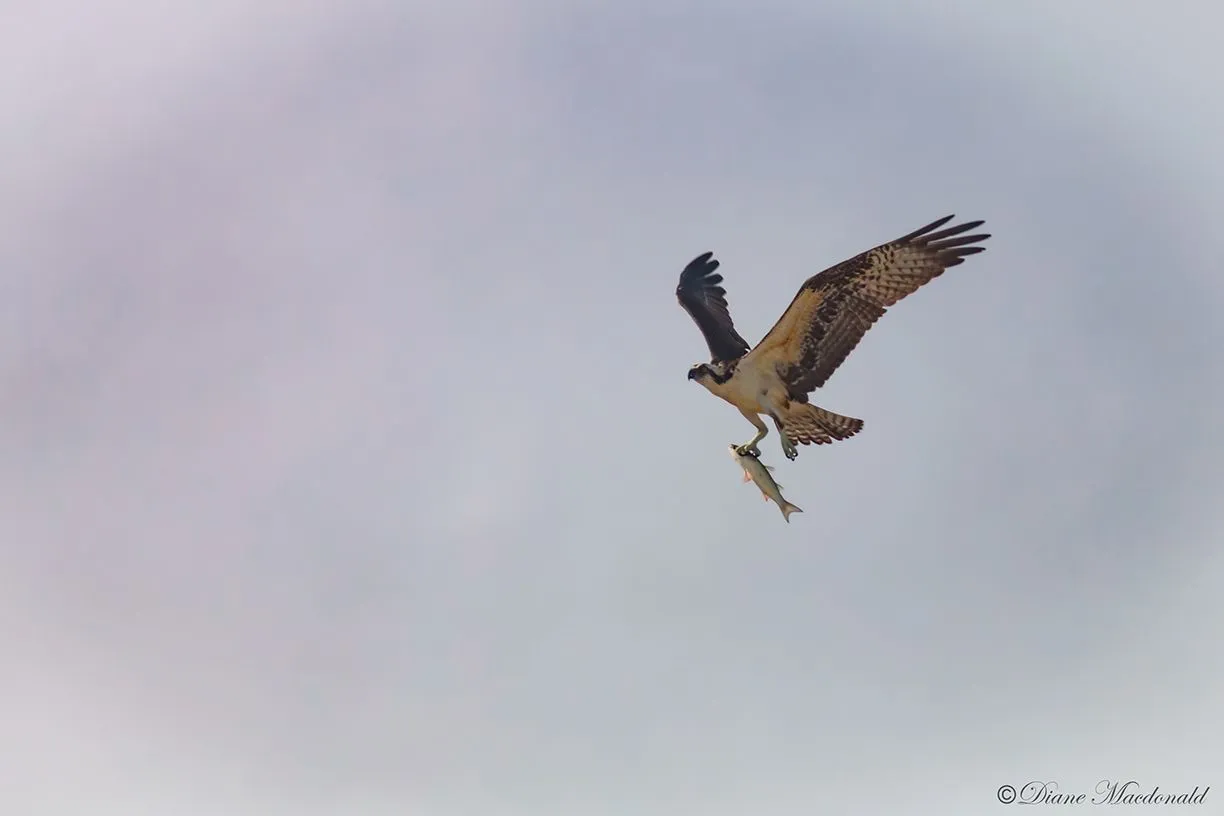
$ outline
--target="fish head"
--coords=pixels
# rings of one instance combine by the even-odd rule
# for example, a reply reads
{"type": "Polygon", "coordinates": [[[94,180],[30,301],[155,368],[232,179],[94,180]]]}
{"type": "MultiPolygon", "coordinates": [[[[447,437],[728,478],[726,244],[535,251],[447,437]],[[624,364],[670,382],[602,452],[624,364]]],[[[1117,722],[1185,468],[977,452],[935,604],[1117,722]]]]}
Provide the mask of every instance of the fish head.
{"type": "Polygon", "coordinates": [[[696,380],[699,382],[704,378],[708,378],[712,376],[712,372],[708,363],[697,363],[690,367],[687,377],[688,380],[696,380]]]}
{"type": "Polygon", "coordinates": [[[728,447],[729,455],[734,459],[741,462],[749,460],[755,461],[759,461],[758,457],[753,452],[743,453],[739,452],[740,445],[732,443],[728,447]]]}

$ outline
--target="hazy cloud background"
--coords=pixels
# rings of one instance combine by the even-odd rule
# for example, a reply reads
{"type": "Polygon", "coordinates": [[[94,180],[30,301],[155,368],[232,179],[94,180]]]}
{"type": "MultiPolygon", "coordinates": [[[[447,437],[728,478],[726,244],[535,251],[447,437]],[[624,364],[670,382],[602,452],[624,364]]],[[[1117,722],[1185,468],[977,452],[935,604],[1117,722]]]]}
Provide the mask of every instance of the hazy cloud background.
{"type": "Polygon", "coordinates": [[[0,152],[0,646],[0,807],[11,814],[994,813],[997,786],[1049,778],[1073,793],[1114,777],[1171,790],[1213,784],[1207,802],[1224,799],[1221,507],[1221,254],[1224,112],[1212,3],[822,4],[637,3],[621,5],[221,2],[78,2],[3,5],[0,152]],[[722,260],[736,325],[754,343],[812,272],[948,213],[988,220],[989,250],[895,308],[819,394],[819,404],[867,421],[860,437],[785,461],[772,431],[762,451],[803,513],[789,525],[740,478],[724,449],[752,428],[683,375],[707,350],[671,293],[682,264],[708,248],[722,260]]]}

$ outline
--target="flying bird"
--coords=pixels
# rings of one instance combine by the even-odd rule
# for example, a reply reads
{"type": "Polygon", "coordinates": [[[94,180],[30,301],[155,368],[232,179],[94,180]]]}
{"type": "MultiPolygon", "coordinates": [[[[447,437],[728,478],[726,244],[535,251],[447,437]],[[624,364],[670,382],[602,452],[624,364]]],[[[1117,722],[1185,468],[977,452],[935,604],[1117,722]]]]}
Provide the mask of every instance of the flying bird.
{"type": "Polygon", "coordinates": [[[704,336],[712,359],[692,366],[687,376],[738,409],[758,431],[751,441],[738,447],[739,453],[759,455],[758,443],[769,433],[761,414],[769,415],[778,431],[785,456],[792,461],[798,456],[797,444],[824,444],[852,437],[863,428],[863,420],[834,413],[809,403],[809,395],[825,383],[886,309],[970,255],[984,251],[984,247],[972,245],[991,237],[987,234],[963,235],[985,223],[978,220],[939,230],[955,216],[949,215],[902,237],[866,251],[808,278],[772,329],[752,349],[734,328],[719,267],[711,251],[699,255],[683,269],[675,294],[704,336]]]}

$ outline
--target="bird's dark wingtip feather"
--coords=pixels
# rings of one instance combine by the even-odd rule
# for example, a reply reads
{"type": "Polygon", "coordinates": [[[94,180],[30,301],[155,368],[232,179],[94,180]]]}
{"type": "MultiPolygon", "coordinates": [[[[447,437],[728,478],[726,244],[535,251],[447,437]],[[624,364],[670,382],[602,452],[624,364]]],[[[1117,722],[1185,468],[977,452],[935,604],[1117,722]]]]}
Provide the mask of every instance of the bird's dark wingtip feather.
{"type": "Polygon", "coordinates": [[[899,244],[912,244],[940,252],[946,252],[953,248],[989,238],[989,234],[965,235],[963,234],[984,224],[984,220],[978,219],[938,230],[955,216],[947,216],[902,237],[893,242],[899,244]]]}
{"type": "Polygon", "coordinates": [[[720,266],[720,262],[712,258],[713,253],[708,251],[691,260],[683,269],[680,276],[680,285],[684,286],[696,284],[700,285],[701,280],[708,277],[720,266]]]}
{"type": "Polygon", "coordinates": [[[897,239],[898,242],[907,242],[926,235],[928,233],[947,223],[953,219],[956,215],[952,214],[939,219],[897,239]]]}
{"type": "Polygon", "coordinates": [[[736,332],[730,316],[725,289],[720,285],[723,281],[723,276],[715,271],[720,266],[719,261],[713,259],[713,251],[707,251],[690,261],[681,273],[676,293],[679,303],[695,322],[705,338],[713,360],[727,360],[739,358],[749,350],[747,343],[736,332]]]}

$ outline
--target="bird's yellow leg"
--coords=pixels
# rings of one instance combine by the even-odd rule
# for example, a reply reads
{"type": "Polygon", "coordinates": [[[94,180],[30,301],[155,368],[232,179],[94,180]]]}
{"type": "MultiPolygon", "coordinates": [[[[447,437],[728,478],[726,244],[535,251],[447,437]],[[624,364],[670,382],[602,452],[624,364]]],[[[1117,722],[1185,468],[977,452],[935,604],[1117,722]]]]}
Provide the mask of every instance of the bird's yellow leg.
{"type": "Polygon", "coordinates": [[[771,415],[781,440],[781,445],[786,458],[792,461],[797,458],[798,452],[795,446],[788,437],[781,423],[775,415],[771,415]]]}
{"type": "Polygon", "coordinates": [[[767,434],[769,429],[761,423],[757,433],[752,440],[736,449],[739,455],[752,455],[757,457],[761,456],[758,444],[767,434]]]}

